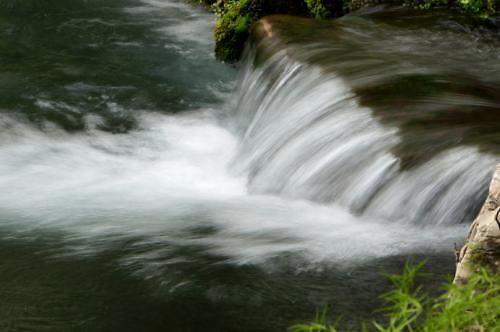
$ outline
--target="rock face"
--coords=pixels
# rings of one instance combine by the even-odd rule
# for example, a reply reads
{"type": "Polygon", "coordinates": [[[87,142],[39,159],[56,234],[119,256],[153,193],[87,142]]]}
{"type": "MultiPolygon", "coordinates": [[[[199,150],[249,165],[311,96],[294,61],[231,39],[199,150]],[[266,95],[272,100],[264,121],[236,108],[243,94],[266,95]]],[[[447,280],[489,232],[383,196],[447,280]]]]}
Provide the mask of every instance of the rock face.
{"type": "Polygon", "coordinates": [[[499,272],[500,262],[500,164],[498,164],[489,188],[489,194],[479,214],[472,224],[470,228],[466,243],[457,255],[457,266],[454,283],[460,285],[466,282],[474,271],[475,264],[488,267],[495,272],[499,272]]]}

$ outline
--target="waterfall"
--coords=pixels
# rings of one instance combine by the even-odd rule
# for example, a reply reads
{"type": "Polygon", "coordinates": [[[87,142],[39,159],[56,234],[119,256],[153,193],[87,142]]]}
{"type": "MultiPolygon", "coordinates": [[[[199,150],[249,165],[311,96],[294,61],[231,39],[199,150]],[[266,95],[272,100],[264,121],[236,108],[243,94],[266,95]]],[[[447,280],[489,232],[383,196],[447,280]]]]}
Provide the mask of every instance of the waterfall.
{"type": "MultiPolygon", "coordinates": [[[[429,150],[438,150],[429,159],[405,168],[396,152],[397,145],[403,143],[399,127],[384,124],[379,121],[370,107],[363,106],[358,95],[344,78],[335,72],[335,60],[328,71],[321,66],[298,60],[288,48],[278,50],[263,63],[256,60],[257,52],[255,48],[248,51],[245,59],[236,94],[230,106],[235,109],[234,128],[242,138],[233,166],[237,174],[248,174],[248,188],[251,193],[277,195],[295,199],[305,199],[328,205],[334,203],[343,206],[356,214],[401,223],[426,226],[437,225],[448,225],[470,222],[484,200],[493,169],[498,157],[490,153],[481,152],[477,146],[461,145],[442,150],[431,145],[424,147],[429,150]]],[[[420,135],[432,135],[423,128],[420,135]]],[[[307,52],[307,45],[300,45],[307,52]]]]}
{"type": "Polygon", "coordinates": [[[427,259],[425,287],[434,290],[455,267],[453,248],[464,240],[469,224],[483,200],[495,163],[499,160],[500,132],[500,40],[449,12],[377,8],[329,21],[279,16],[266,18],[270,35],[254,32],[241,63],[232,67],[215,59],[213,33],[215,15],[184,0],[0,0],[0,330],[103,331],[282,331],[299,322],[309,322],[316,310],[328,307],[327,317],[345,317],[337,328],[355,329],[358,321],[373,321],[380,294],[388,291],[383,273],[400,273],[405,262],[427,259]]]}
{"type": "MultiPolygon", "coordinates": [[[[419,141],[420,151],[413,150],[415,138],[434,137],[435,132],[423,125],[409,128],[386,121],[394,116],[367,101],[363,77],[350,75],[344,68],[355,65],[338,43],[327,64],[298,56],[297,48],[304,54],[318,56],[326,48],[316,43],[288,44],[262,56],[262,49],[253,44],[249,47],[232,92],[231,70],[207,56],[210,45],[198,39],[206,29],[203,13],[190,14],[192,10],[178,2],[159,7],[149,7],[157,2],[145,1],[144,6],[125,8],[121,21],[113,21],[124,35],[116,49],[121,58],[138,57],[141,65],[133,68],[132,82],[116,81],[114,72],[102,74],[110,82],[99,85],[88,77],[62,86],[42,85],[49,91],[40,95],[35,88],[29,98],[20,97],[27,110],[34,108],[39,112],[33,115],[8,107],[0,116],[0,188],[8,188],[0,194],[0,236],[22,241],[45,236],[61,245],[57,250],[81,255],[126,246],[127,251],[118,250],[118,261],[137,267],[147,275],[167,269],[170,260],[200,252],[237,264],[261,263],[293,256],[308,264],[320,262],[348,265],[369,260],[416,253],[442,252],[461,239],[470,220],[484,198],[486,187],[497,156],[479,145],[460,142],[444,148],[431,140],[419,141]],[[164,76],[174,86],[165,100],[153,71],[160,64],[175,74],[164,76]],[[132,17],[134,22],[144,24],[137,35],[146,34],[142,39],[126,38],[132,17]],[[161,19],[175,15],[169,10],[175,7],[190,19],[179,26],[179,19],[161,19]],[[63,130],[57,121],[62,118],[79,122],[73,131],[63,130]],[[201,78],[192,87],[187,67],[201,78]],[[157,57],[151,66],[149,56],[164,52],[166,57],[157,57]],[[142,76],[149,78],[150,85],[143,87],[142,76]],[[149,47],[153,53],[142,52],[142,47],[149,47]],[[179,66],[172,65],[171,58],[179,62],[179,66]],[[221,82],[211,82],[215,74],[221,82]]],[[[368,81],[382,85],[381,74],[388,71],[358,55],[355,59],[365,67],[373,67],[368,81]]],[[[413,71],[429,71],[419,61],[413,71]]],[[[107,61],[116,61],[117,55],[111,52],[107,61]]],[[[406,107],[423,103],[409,100],[406,107]]],[[[71,20],[87,27],[88,21],[71,20]]],[[[405,119],[411,115],[396,113],[397,117],[405,119]]],[[[491,103],[480,101],[478,105],[488,107],[491,103]]],[[[450,88],[442,89],[448,97],[450,88]]]]}

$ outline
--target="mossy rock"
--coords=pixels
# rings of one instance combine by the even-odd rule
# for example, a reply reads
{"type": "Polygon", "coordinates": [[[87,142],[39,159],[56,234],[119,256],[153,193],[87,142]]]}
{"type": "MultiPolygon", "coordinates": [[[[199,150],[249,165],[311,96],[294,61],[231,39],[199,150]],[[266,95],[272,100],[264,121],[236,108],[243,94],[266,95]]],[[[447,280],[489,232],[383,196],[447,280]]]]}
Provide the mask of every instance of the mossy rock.
{"type": "Polygon", "coordinates": [[[252,25],[264,16],[280,14],[326,19],[341,16],[351,11],[370,5],[385,3],[402,4],[415,9],[424,9],[439,8],[444,6],[455,8],[472,17],[482,18],[498,14],[500,10],[500,0],[196,0],[203,2],[215,11],[219,17],[217,21],[214,33],[215,37],[215,53],[218,59],[227,62],[234,62],[239,60],[243,51],[245,43],[249,35],[252,25]]]}
{"type": "Polygon", "coordinates": [[[252,26],[256,21],[265,16],[279,14],[284,14],[309,17],[313,17],[322,19],[342,15],[345,10],[344,0],[218,0],[211,8],[219,15],[214,32],[216,45],[215,52],[218,59],[228,62],[233,62],[239,60],[243,51],[244,46],[252,26]]]}
{"type": "Polygon", "coordinates": [[[244,47],[245,42],[248,37],[250,26],[253,21],[253,19],[248,6],[251,3],[248,1],[236,1],[223,3],[219,2],[216,5],[220,6],[220,16],[216,23],[214,31],[215,43],[215,53],[218,59],[225,61],[232,62],[238,60],[244,47]]]}

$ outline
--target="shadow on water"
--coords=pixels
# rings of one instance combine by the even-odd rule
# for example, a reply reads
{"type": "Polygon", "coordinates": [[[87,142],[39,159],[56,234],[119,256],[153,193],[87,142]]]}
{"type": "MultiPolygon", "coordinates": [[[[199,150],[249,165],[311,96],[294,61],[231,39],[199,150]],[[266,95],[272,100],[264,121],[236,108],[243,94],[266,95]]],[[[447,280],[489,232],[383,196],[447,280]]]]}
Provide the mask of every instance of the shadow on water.
{"type": "MultiPolygon", "coordinates": [[[[271,261],[260,267],[252,265],[235,266],[226,262],[227,258],[207,255],[202,248],[186,247],[173,250],[170,264],[163,272],[149,279],[134,277],[134,266],[117,266],[116,264],[127,250],[127,243],[101,254],[77,257],[54,254],[68,250],[54,246],[59,240],[52,235],[42,241],[29,241],[3,240],[0,249],[2,260],[0,267],[1,282],[0,327],[5,331],[29,330],[44,331],[270,331],[283,330],[292,324],[309,320],[314,316],[316,308],[328,307],[330,315],[344,315],[343,324],[354,326],[360,318],[373,319],[372,311],[379,303],[377,296],[389,287],[381,273],[399,273],[400,267],[408,257],[394,257],[372,262],[362,266],[339,270],[328,266],[300,269],[305,263],[284,257],[271,261]],[[355,316],[345,314],[355,312],[355,316]],[[190,257],[183,260],[178,257],[190,257]]],[[[430,257],[428,269],[435,273],[445,266],[451,267],[453,262],[449,255],[430,257]]],[[[443,279],[438,273],[425,280],[427,289],[436,291],[443,279]]]]}

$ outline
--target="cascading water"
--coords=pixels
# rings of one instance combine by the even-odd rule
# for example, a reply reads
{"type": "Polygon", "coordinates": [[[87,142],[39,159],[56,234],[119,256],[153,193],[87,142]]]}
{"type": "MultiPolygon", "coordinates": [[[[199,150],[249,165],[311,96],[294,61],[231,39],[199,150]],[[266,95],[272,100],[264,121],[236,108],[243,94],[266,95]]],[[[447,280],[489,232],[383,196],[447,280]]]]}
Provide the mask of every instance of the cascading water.
{"type": "MultiPolygon", "coordinates": [[[[334,30],[309,23],[319,40],[276,34],[289,43],[284,48],[265,38],[249,49],[233,91],[234,69],[217,62],[211,54],[211,15],[175,0],[145,0],[75,1],[68,7],[56,0],[42,9],[35,0],[0,8],[0,73],[0,241],[0,330],[36,329],[41,326],[54,330],[276,331],[308,317],[319,307],[329,303],[337,313],[355,312],[351,318],[367,316],[376,303],[376,296],[385,289],[380,269],[397,273],[408,256],[431,257],[429,264],[440,276],[453,268],[452,246],[464,237],[468,221],[480,204],[498,154],[497,115],[487,124],[461,113],[461,125],[445,127],[446,135],[435,136],[444,129],[424,122],[414,109],[436,107],[440,126],[453,103],[478,108],[480,115],[495,108],[495,77],[467,74],[461,87],[445,85],[429,62],[418,57],[403,64],[390,61],[384,52],[395,47],[393,43],[371,43],[372,52],[354,52],[360,44],[367,45],[366,24],[378,39],[389,30],[418,54],[419,32],[384,25],[372,17],[340,19],[334,30]],[[394,106],[394,94],[369,90],[374,85],[384,87],[401,78],[394,73],[420,74],[412,80],[437,89],[439,94],[413,87],[420,94],[394,106]],[[325,31],[343,40],[324,38],[325,31]],[[467,89],[468,80],[482,89],[467,89]]],[[[455,35],[440,38],[457,41],[455,35]]]]}
{"type": "Polygon", "coordinates": [[[236,166],[241,172],[249,174],[248,186],[251,192],[273,194],[294,198],[303,198],[322,203],[336,202],[356,213],[403,223],[424,225],[457,224],[472,218],[484,197],[497,157],[487,153],[482,153],[475,147],[458,147],[438,153],[429,160],[408,170],[402,170],[398,156],[391,151],[401,142],[397,128],[382,125],[373,117],[371,109],[361,106],[356,95],[342,79],[333,73],[326,73],[318,66],[302,63],[287,55],[288,50],[276,52],[261,68],[253,69],[254,55],[250,54],[239,88],[242,92],[236,102],[238,128],[243,137],[239,154],[236,159],[236,166]]]}

